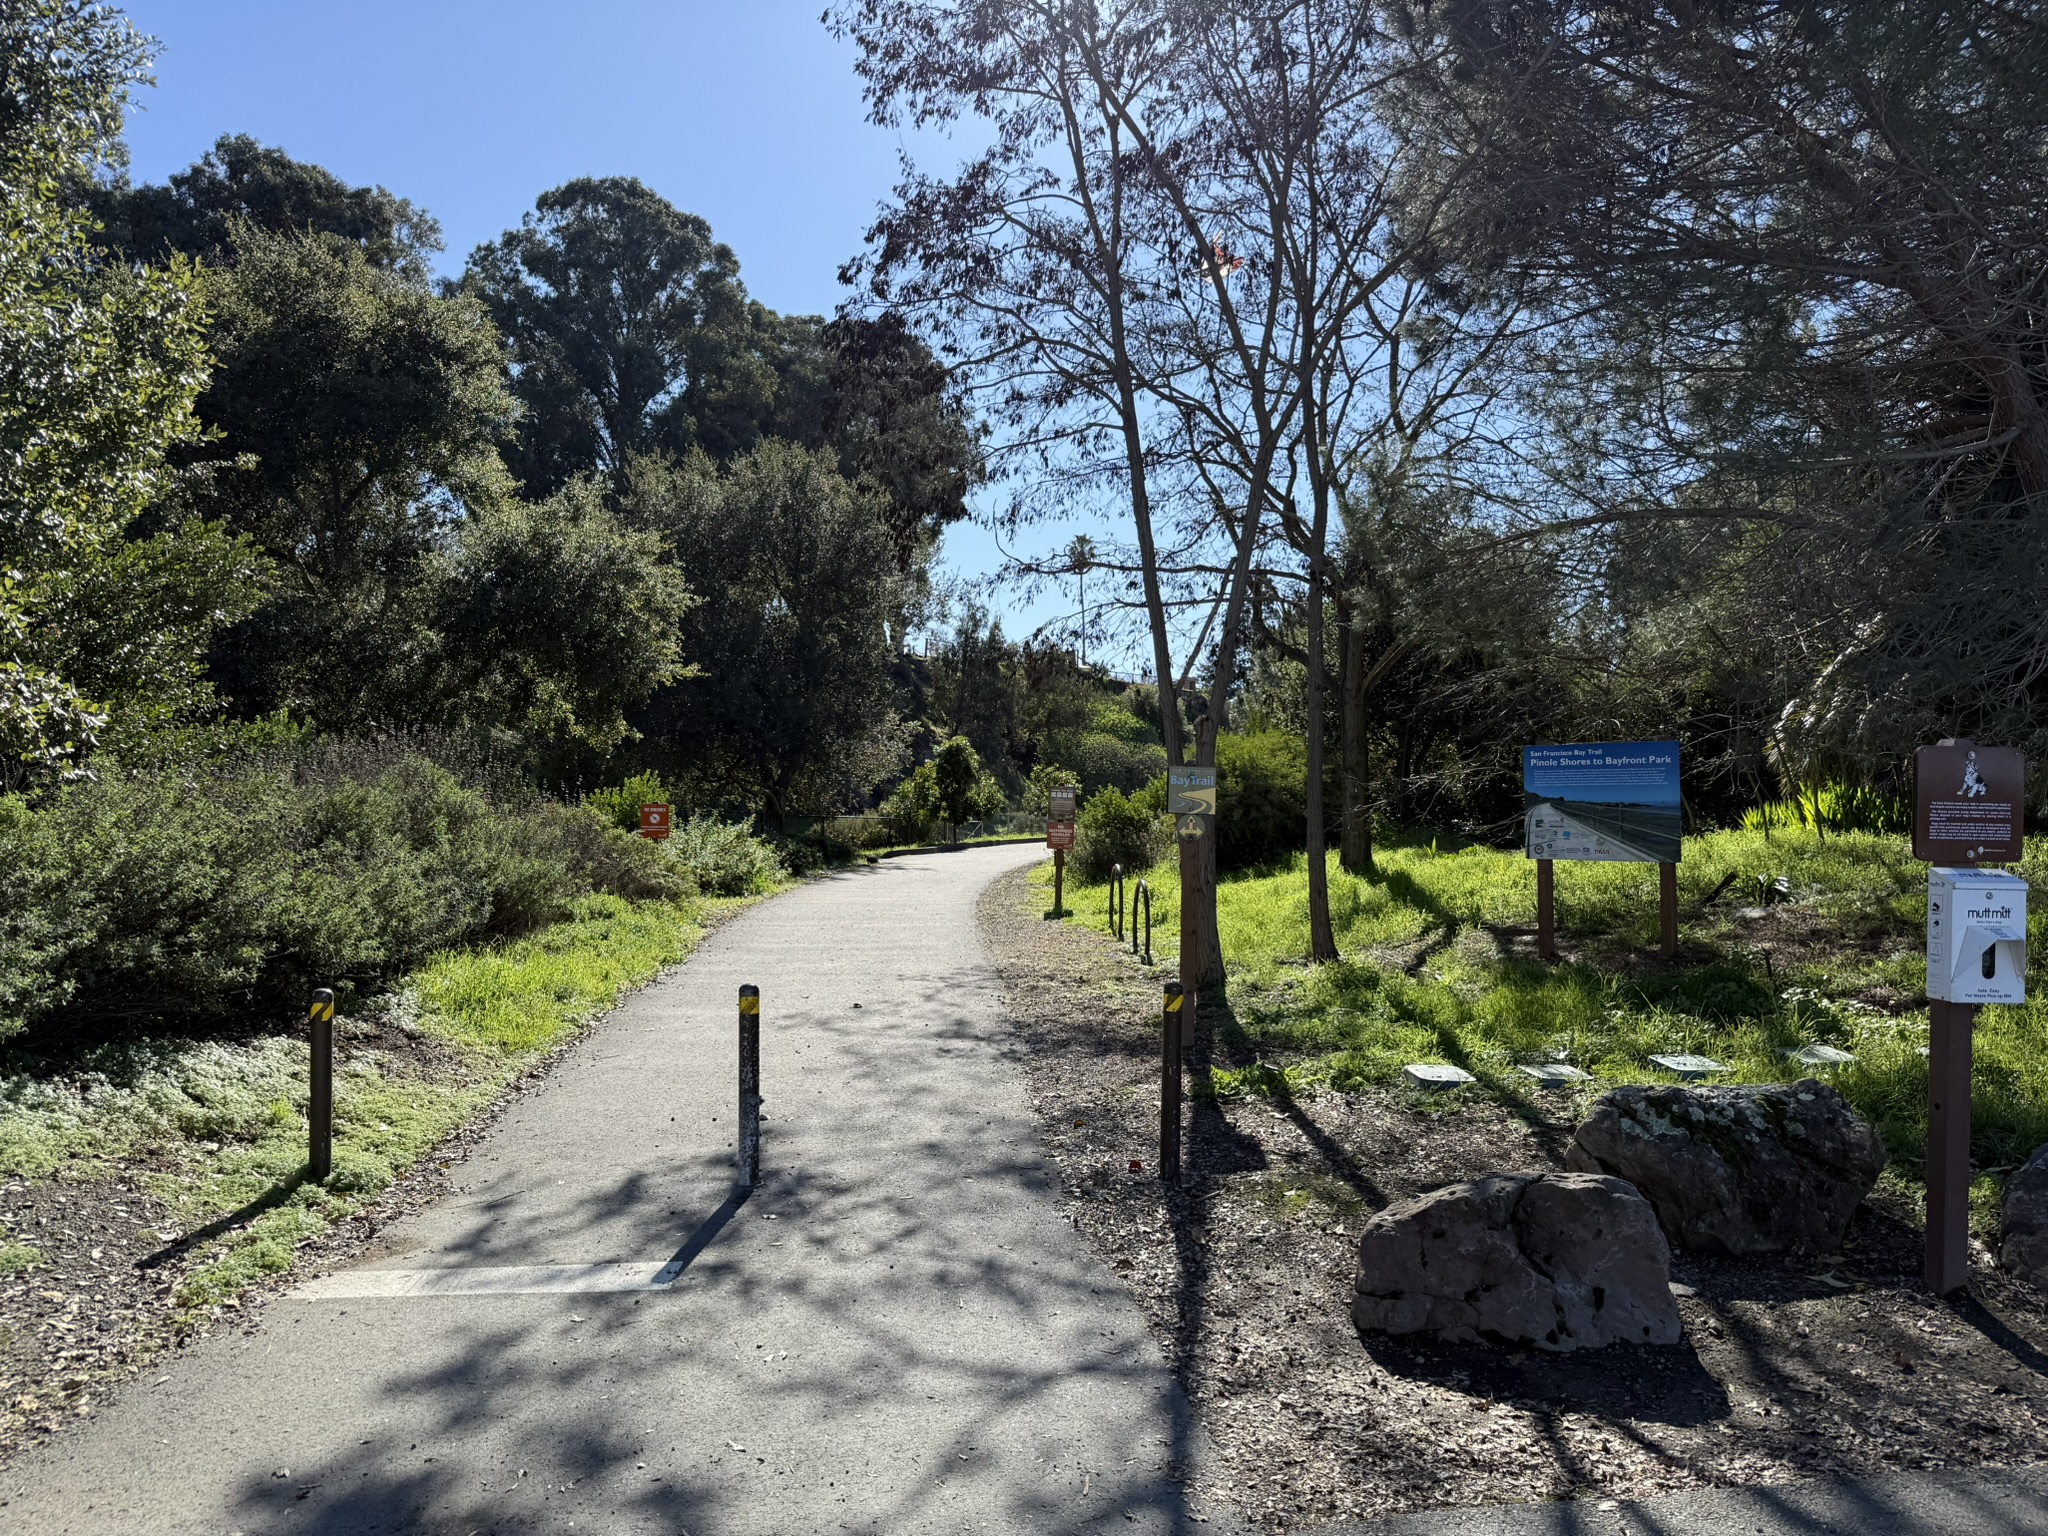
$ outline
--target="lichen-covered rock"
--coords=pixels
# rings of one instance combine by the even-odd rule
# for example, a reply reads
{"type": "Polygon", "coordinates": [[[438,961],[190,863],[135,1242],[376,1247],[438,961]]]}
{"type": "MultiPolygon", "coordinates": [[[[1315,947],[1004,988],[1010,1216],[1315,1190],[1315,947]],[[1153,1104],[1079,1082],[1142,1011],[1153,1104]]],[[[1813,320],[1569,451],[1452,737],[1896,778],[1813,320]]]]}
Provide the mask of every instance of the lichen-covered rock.
{"type": "Polygon", "coordinates": [[[1789,1085],[1693,1087],[1628,1085],[1605,1094],[1578,1129],[1566,1158],[1569,1168],[1626,1179],[1648,1200],[1674,1247],[1718,1256],[1824,1255],[1838,1248],[1854,1210],[1871,1189],[1886,1161],[1879,1135],[1832,1088],[1810,1079],[1789,1085]]]}
{"type": "Polygon", "coordinates": [[[1359,1327],[1395,1333],[1430,1332],[1458,1339],[1484,1335],[1550,1350],[1593,1348],[1617,1342],[1673,1344],[1682,1336],[1680,1319],[1668,1286],[1669,1249],[1649,1206],[1621,1180],[1582,1174],[1493,1174],[1393,1205],[1370,1219],[1362,1236],[1353,1312],[1359,1327]]]}
{"type": "Polygon", "coordinates": [[[2003,1197],[2001,1223],[2002,1240],[2001,1261],[2005,1267],[2038,1284],[2048,1285],[2048,1144],[2036,1149],[2026,1163],[2008,1180],[2003,1197]]]}

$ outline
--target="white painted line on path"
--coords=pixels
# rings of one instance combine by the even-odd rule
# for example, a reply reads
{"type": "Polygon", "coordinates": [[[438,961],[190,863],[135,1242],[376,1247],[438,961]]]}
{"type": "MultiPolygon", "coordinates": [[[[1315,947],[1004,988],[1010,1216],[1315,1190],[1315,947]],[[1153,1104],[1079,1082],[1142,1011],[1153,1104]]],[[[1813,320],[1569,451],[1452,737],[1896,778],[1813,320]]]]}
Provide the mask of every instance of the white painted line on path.
{"type": "Polygon", "coordinates": [[[678,1261],[663,1263],[609,1263],[468,1268],[404,1269],[355,1269],[319,1277],[290,1292],[292,1299],[323,1300],[417,1296],[462,1296],[628,1292],[662,1290],[671,1286],[685,1266],[678,1261]]]}

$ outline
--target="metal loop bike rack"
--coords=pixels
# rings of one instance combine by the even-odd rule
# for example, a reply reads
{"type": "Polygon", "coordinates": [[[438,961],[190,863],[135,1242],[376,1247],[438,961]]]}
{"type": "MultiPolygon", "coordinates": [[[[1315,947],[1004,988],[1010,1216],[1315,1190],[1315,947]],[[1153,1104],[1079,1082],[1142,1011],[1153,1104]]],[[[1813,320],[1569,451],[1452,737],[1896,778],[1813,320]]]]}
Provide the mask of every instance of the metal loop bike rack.
{"type": "Polygon", "coordinates": [[[1130,938],[1133,955],[1139,955],[1139,937],[1138,914],[1141,902],[1144,910],[1143,941],[1143,963],[1149,967],[1153,963],[1151,949],[1152,909],[1151,895],[1148,883],[1140,878],[1135,884],[1132,894],[1130,928],[1130,938]]]}
{"type": "Polygon", "coordinates": [[[1125,898],[1123,871],[1121,863],[1113,864],[1110,891],[1110,921],[1113,938],[1120,942],[1125,936],[1124,904],[1125,898]]]}

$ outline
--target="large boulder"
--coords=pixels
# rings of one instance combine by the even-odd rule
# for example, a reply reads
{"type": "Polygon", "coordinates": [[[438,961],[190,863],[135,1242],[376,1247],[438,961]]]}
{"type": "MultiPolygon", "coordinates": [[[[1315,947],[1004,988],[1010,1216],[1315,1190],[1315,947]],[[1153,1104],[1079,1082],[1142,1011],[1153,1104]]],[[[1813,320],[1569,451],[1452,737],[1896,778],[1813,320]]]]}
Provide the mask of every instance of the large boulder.
{"type": "Polygon", "coordinates": [[[2001,1261],[2005,1267],[2038,1284],[2048,1285],[2048,1144],[2038,1148],[2007,1183],[2003,1198],[2001,1224],[2002,1240],[2001,1261]]]}
{"type": "Polygon", "coordinates": [[[1835,1252],[1850,1220],[1886,1164],[1878,1134],[1833,1089],[1810,1078],[1788,1086],[1626,1086],[1605,1094],[1577,1130],[1565,1161],[1573,1169],[1623,1178],[1646,1197],[1674,1247],[1728,1257],[1779,1255],[1810,1257],[1835,1252]]]}
{"type": "Polygon", "coordinates": [[[1550,1350],[1593,1348],[1617,1342],[1671,1344],[1681,1337],[1681,1323],[1669,1286],[1669,1249],[1653,1213],[1636,1191],[1619,1179],[1570,1173],[1535,1176],[1497,1173],[1395,1204],[1371,1218],[1362,1235],[1353,1314],[1361,1329],[1467,1338],[1482,1334],[1550,1350]]]}

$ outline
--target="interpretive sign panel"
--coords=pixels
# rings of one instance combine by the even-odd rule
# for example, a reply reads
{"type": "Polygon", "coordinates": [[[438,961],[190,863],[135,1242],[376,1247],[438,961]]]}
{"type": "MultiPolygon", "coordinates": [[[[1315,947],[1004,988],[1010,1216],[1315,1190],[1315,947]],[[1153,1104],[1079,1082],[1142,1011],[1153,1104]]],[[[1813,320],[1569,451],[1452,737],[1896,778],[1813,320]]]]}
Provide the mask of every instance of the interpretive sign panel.
{"type": "Polygon", "coordinates": [[[1049,821],[1055,823],[1071,823],[1077,820],[1077,788],[1070,786],[1052,787],[1049,792],[1049,821]]]}
{"type": "Polygon", "coordinates": [[[1918,748],[1915,754],[1914,858],[1934,864],[1949,866],[2016,861],[2022,857],[2025,758],[2018,749],[1985,747],[1960,739],[1918,748]]]}
{"type": "Polygon", "coordinates": [[[1217,771],[1215,766],[1182,766],[1168,769],[1169,813],[1176,816],[1197,815],[1215,815],[1217,811],[1217,771]]]}
{"type": "Polygon", "coordinates": [[[1571,859],[1620,862],[1675,863],[1680,859],[1682,838],[1678,743],[1674,741],[1525,746],[1524,769],[1526,855],[1537,860],[1571,859]]]}

